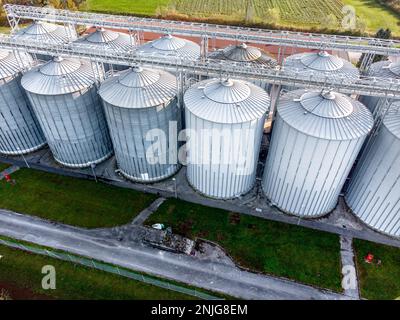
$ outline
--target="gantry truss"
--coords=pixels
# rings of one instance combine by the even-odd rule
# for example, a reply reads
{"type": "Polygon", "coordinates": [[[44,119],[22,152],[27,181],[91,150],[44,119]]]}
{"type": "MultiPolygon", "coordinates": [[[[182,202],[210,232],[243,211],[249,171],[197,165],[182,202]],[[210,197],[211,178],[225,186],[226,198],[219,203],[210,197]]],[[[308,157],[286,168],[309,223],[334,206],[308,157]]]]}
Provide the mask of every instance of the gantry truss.
{"type": "Polygon", "coordinates": [[[42,41],[26,41],[6,35],[0,33],[0,47],[18,52],[24,51],[29,53],[53,56],[66,56],[89,59],[95,62],[134,66],[138,64],[151,67],[160,67],[187,74],[211,77],[229,77],[259,80],[273,84],[293,87],[314,88],[322,88],[348,94],[358,94],[390,98],[400,98],[400,80],[391,78],[374,78],[364,77],[360,79],[356,79],[341,75],[324,75],[280,67],[272,69],[267,67],[258,66],[255,68],[253,64],[227,61],[205,60],[195,60],[183,59],[170,56],[144,53],[133,47],[131,51],[124,51],[111,48],[107,49],[100,49],[96,46],[77,43],[56,44],[42,41]]]}
{"type": "Polygon", "coordinates": [[[47,7],[37,7],[6,4],[4,7],[12,29],[18,28],[18,23],[22,19],[38,20],[66,24],[104,27],[128,30],[132,32],[143,32],[164,33],[203,38],[202,42],[206,53],[209,39],[219,39],[242,42],[246,42],[284,47],[326,50],[340,50],[352,52],[359,52],[373,55],[376,54],[388,56],[400,56],[400,41],[371,38],[296,32],[237,27],[232,26],[200,23],[184,22],[156,19],[136,17],[82,12],[56,9],[47,7]]]}

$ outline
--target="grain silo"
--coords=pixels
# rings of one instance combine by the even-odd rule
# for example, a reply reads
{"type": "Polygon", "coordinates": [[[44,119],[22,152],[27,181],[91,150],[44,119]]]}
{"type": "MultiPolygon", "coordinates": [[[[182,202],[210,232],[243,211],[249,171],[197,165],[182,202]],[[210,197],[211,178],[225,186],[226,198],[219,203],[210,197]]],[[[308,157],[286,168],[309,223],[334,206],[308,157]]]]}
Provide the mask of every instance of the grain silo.
{"type": "Polygon", "coordinates": [[[31,56],[22,52],[15,53],[7,50],[0,50],[0,153],[11,155],[23,154],[35,151],[45,145],[46,142],[35,115],[23,89],[20,82],[22,76],[21,72],[33,66],[33,60],[31,56]]]}
{"type": "Polygon", "coordinates": [[[243,81],[230,79],[223,80],[217,79],[209,79],[204,81],[197,83],[187,90],[184,96],[184,101],[186,117],[186,124],[189,138],[186,145],[188,151],[187,156],[187,178],[192,187],[207,196],[215,198],[224,199],[237,197],[250,191],[255,182],[257,165],[265,118],[265,114],[270,110],[270,98],[267,92],[251,83],[243,81]]]}
{"type": "MultiPolygon", "coordinates": [[[[71,26],[64,26],[45,22],[41,21],[34,21],[33,23],[24,28],[19,30],[11,36],[14,38],[17,38],[28,42],[33,41],[51,43],[56,44],[60,44],[68,42],[76,39],[77,35],[75,29],[71,26]]],[[[47,60],[51,59],[51,56],[41,55],[37,55],[37,58],[41,60],[47,60]]]]}
{"type": "MultiPolygon", "coordinates": [[[[222,60],[251,64],[251,65],[269,68],[275,68],[277,65],[277,61],[273,58],[268,55],[260,49],[256,47],[250,46],[244,43],[237,45],[231,45],[221,50],[217,50],[209,55],[209,59],[222,60]]],[[[253,83],[264,88],[269,91],[270,90],[270,86],[267,82],[259,80],[253,81],[253,83]]]]}
{"type": "MultiPolygon", "coordinates": [[[[350,62],[333,55],[332,55],[325,51],[318,52],[310,52],[291,55],[285,59],[283,66],[285,69],[289,69],[297,72],[303,76],[312,76],[314,79],[318,77],[324,78],[327,76],[335,77],[344,81],[346,81],[359,78],[360,74],[359,70],[350,62]]],[[[283,89],[292,90],[297,89],[294,87],[287,86],[283,89]]]]}
{"type": "Polygon", "coordinates": [[[63,165],[76,168],[89,166],[103,161],[112,154],[112,146],[101,102],[97,94],[97,89],[95,84],[96,76],[89,61],[67,58],[56,57],[51,60],[27,73],[22,78],[21,83],[26,91],[55,159],[63,165]]]}
{"type": "MultiPolygon", "coordinates": [[[[387,61],[381,61],[372,64],[369,68],[366,75],[370,77],[383,78],[386,80],[392,78],[396,79],[400,79],[400,62],[394,63],[387,61]]],[[[384,105],[383,104],[386,99],[377,97],[367,96],[361,96],[360,101],[367,106],[372,113],[379,112],[384,105]]]]}
{"type": "Polygon", "coordinates": [[[179,167],[176,159],[177,151],[177,136],[170,137],[169,127],[176,122],[178,132],[180,131],[179,122],[179,116],[180,112],[177,103],[177,84],[175,76],[162,70],[156,70],[139,67],[135,67],[123,71],[108,79],[102,84],[99,93],[102,98],[119,169],[124,176],[131,180],[143,182],[153,182],[164,179],[176,173],[179,167]],[[156,141],[161,143],[155,149],[152,139],[151,130],[161,130],[165,135],[161,142],[157,137],[156,141]]]}
{"type": "Polygon", "coordinates": [[[213,51],[209,56],[210,59],[225,60],[239,62],[249,63],[262,66],[269,67],[277,67],[277,61],[273,58],[268,55],[260,49],[256,47],[250,46],[244,43],[237,45],[231,45],[221,50],[213,51]]]}
{"type": "Polygon", "coordinates": [[[379,132],[373,138],[366,148],[360,160],[357,165],[345,197],[347,203],[354,213],[366,224],[379,231],[392,236],[400,237],[400,102],[396,102],[388,112],[385,117],[379,132]]]}
{"type": "Polygon", "coordinates": [[[277,108],[277,114],[272,135],[271,145],[265,167],[262,185],[264,192],[271,203],[287,213],[305,217],[317,217],[327,214],[335,208],[342,188],[366,137],[373,126],[373,118],[368,109],[359,102],[339,93],[302,90],[295,90],[281,96],[277,108]]]}
{"type": "MultiPolygon", "coordinates": [[[[135,40],[130,35],[123,33],[113,31],[102,28],[97,28],[93,31],[74,42],[80,44],[87,45],[92,48],[96,48],[107,51],[108,50],[114,50],[118,52],[128,52],[133,50],[135,44],[135,40]]],[[[120,70],[127,69],[129,66],[116,65],[112,67],[115,70],[120,70]]],[[[110,68],[109,65],[105,65],[105,69],[107,72],[110,68]]]]}
{"type": "Polygon", "coordinates": [[[158,55],[169,56],[173,58],[179,58],[193,60],[199,59],[200,55],[200,46],[192,41],[180,38],[168,34],[163,36],[158,39],[148,42],[138,48],[137,51],[146,54],[153,54],[158,55]]]}

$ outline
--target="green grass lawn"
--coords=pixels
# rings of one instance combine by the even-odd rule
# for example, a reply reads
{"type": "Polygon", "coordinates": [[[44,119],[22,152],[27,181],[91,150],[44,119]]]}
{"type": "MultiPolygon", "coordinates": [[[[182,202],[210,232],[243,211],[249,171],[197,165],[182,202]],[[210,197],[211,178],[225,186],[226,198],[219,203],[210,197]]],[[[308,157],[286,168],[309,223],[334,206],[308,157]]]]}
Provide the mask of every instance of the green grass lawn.
{"type": "Polygon", "coordinates": [[[92,181],[74,178],[28,169],[20,169],[11,176],[17,181],[15,186],[0,180],[0,208],[7,209],[36,216],[63,223],[77,226],[91,228],[110,227],[128,223],[141,211],[157,198],[156,196],[92,181]]]}
{"type": "Polygon", "coordinates": [[[241,215],[217,209],[202,206],[174,199],[169,199],[146,221],[148,225],[159,222],[172,227],[174,232],[193,239],[199,237],[219,243],[241,266],[257,271],[293,279],[305,283],[334,290],[341,291],[340,254],[339,236],[292,225],[269,221],[246,215],[241,215]]]}
{"type": "MultiPolygon", "coordinates": [[[[159,300],[192,299],[193,297],[178,293],[130,279],[122,277],[98,270],[44,256],[29,253],[19,250],[0,245],[0,253],[3,257],[0,261],[0,289],[7,284],[7,286],[15,288],[18,292],[23,291],[28,291],[30,295],[42,298],[57,299],[74,299],[78,300],[93,299],[148,299],[159,300]],[[51,265],[55,267],[56,271],[56,290],[44,290],[41,286],[42,277],[41,268],[46,265],[51,265]]],[[[13,293],[9,292],[9,293],[13,299],[13,293]]]]}
{"type": "Polygon", "coordinates": [[[86,0],[86,7],[81,8],[84,10],[100,12],[112,13],[121,14],[135,14],[146,15],[151,16],[155,14],[157,7],[166,5],[171,1],[169,0],[111,0],[86,0]]]}
{"type": "Polygon", "coordinates": [[[362,297],[369,299],[393,299],[400,298],[400,248],[391,247],[362,240],[354,239],[353,243],[356,255],[358,271],[362,297]],[[364,258],[368,253],[372,253],[376,259],[380,259],[382,262],[380,266],[373,264],[364,263],[364,258]]]}
{"type": "Polygon", "coordinates": [[[342,0],[344,4],[353,6],[356,10],[356,14],[366,20],[369,33],[375,33],[378,29],[383,28],[390,28],[395,36],[400,36],[400,16],[389,9],[381,5],[375,0],[342,0]]]}
{"type": "MultiPolygon", "coordinates": [[[[272,0],[266,3],[264,0],[254,0],[255,21],[268,23],[267,19],[261,16],[270,8],[279,8],[281,11],[281,21],[277,24],[282,27],[291,27],[303,29],[318,28],[321,19],[325,16],[331,13],[338,17],[341,15],[341,8],[345,5],[350,5],[354,7],[357,15],[365,20],[367,24],[367,30],[370,34],[374,34],[380,28],[390,28],[395,36],[400,36],[399,16],[391,10],[381,5],[375,0],[328,0],[324,1],[320,0],[272,0]]],[[[158,7],[164,7],[175,3],[176,12],[190,16],[202,18],[213,17],[218,17],[219,20],[229,22],[243,19],[246,0],[235,0],[231,1],[223,0],[205,0],[198,2],[191,0],[138,0],[134,1],[128,0],[88,0],[82,10],[120,14],[134,14],[152,16],[154,15],[158,7]]]]}
{"type": "Polygon", "coordinates": [[[11,166],[9,164],[1,163],[0,164],[0,172],[1,172],[9,167],[11,166]]]}

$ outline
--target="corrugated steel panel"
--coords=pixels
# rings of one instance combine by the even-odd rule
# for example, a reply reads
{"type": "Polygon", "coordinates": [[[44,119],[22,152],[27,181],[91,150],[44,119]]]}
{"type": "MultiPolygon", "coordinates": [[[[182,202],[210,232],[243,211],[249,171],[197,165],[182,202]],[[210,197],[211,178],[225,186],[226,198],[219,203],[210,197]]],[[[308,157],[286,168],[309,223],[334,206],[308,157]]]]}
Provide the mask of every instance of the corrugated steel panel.
{"type": "Polygon", "coordinates": [[[203,194],[213,198],[226,199],[237,197],[248,192],[253,186],[255,182],[256,170],[265,119],[265,114],[269,111],[270,103],[269,95],[262,89],[250,83],[237,80],[225,80],[211,79],[195,84],[185,93],[184,100],[188,133],[189,138],[186,145],[188,150],[187,167],[187,177],[190,184],[197,190],[203,194]]]}
{"type": "Polygon", "coordinates": [[[387,115],[381,128],[377,136],[375,136],[364,152],[357,166],[345,198],[349,206],[352,210],[361,220],[374,229],[392,236],[400,237],[400,129],[400,112],[397,110],[391,110],[387,115]]]}
{"type": "Polygon", "coordinates": [[[231,45],[221,50],[216,51],[211,53],[209,56],[210,59],[225,60],[240,62],[246,62],[258,65],[262,65],[266,66],[273,67],[277,66],[277,61],[273,58],[269,56],[258,48],[246,45],[245,43],[238,45],[231,45]]]}
{"type": "MultiPolygon", "coordinates": [[[[96,28],[95,31],[80,38],[75,41],[75,43],[81,44],[100,49],[105,50],[112,50],[116,51],[125,52],[132,51],[136,44],[134,38],[127,34],[122,33],[104,29],[102,28],[96,28]]],[[[127,66],[119,65],[113,65],[113,70],[123,70],[128,68],[127,66]]],[[[108,71],[110,68],[109,64],[105,64],[105,71],[108,71]]]]}
{"type": "Polygon", "coordinates": [[[305,217],[317,217],[327,214],[335,208],[341,190],[367,135],[372,128],[373,122],[372,116],[368,110],[359,103],[346,96],[335,93],[324,93],[314,91],[298,90],[285,95],[279,100],[270,149],[264,171],[264,175],[262,184],[264,192],[272,204],[287,213],[305,217]]]}
{"type": "Polygon", "coordinates": [[[74,59],[64,59],[57,58],[25,74],[21,82],[26,91],[55,159],[60,163],[69,167],[86,167],[103,161],[112,154],[112,145],[100,100],[98,96],[91,65],[87,62],[74,59]]]}
{"type": "Polygon", "coordinates": [[[0,49],[0,79],[7,81],[9,77],[13,77],[17,75],[22,71],[27,68],[32,67],[34,63],[32,58],[29,54],[22,52],[14,52],[6,50],[0,49]]]}
{"type": "Polygon", "coordinates": [[[17,38],[27,40],[27,41],[31,40],[48,42],[57,43],[63,43],[68,42],[76,38],[76,33],[74,29],[66,27],[59,25],[48,23],[40,21],[36,21],[26,27],[16,32],[13,36],[17,38]]]}
{"type": "MultiPolygon", "coordinates": [[[[245,43],[238,45],[233,45],[229,46],[224,49],[216,51],[210,54],[208,58],[215,60],[228,60],[237,62],[248,63],[256,66],[259,65],[268,67],[273,68],[277,66],[277,61],[273,58],[269,56],[258,48],[246,45],[245,43]]],[[[270,84],[264,81],[260,80],[255,80],[251,82],[263,88],[269,92],[270,92],[271,86],[270,84]]]]}
{"type": "MultiPolygon", "coordinates": [[[[295,70],[305,76],[309,75],[311,77],[316,78],[320,76],[325,78],[326,75],[339,77],[345,81],[347,80],[352,81],[355,79],[359,78],[360,74],[359,70],[350,62],[332,55],[324,51],[319,52],[309,52],[292,55],[286,58],[282,66],[287,69],[295,70]]],[[[285,87],[286,90],[292,90],[297,88],[291,87],[285,87]]]]}
{"type": "Polygon", "coordinates": [[[28,54],[22,53],[14,53],[10,51],[0,50],[0,75],[1,79],[0,84],[0,153],[11,155],[23,154],[37,150],[46,144],[46,142],[35,115],[23,89],[20,84],[21,78],[21,71],[33,65],[33,60],[28,54]]]}
{"type": "Polygon", "coordinates": [[[102,28],[97,28],[94,32],[88,34],[80,38],[75,41],[76,43],[85,44],[91,46],[95,46],[101,48],[105,50],[109,49],[125,51],[132,50],[135,44],[134,39],[127,34],[122,33],[104,29],[102,28]]]}
{"type": "Polygon", "coordinates": [[[360,102],[356,101],[345,95],[338,93],[326,93],[314,90],[295,90],[281,96],[278,103],[279,113],[282,120],[295,129],[307,135],[314,136],[322,139],[335,140],[350,140],[365,136],[371,130],[373,123],[373,119],[371,114],[360,102]]]}
{"type": "Polygon", "coordinates": [[[156,40],[147,43],[141,46],[137,50],[140,52],[151,54],[156,54],[169,56],[173,57],[184,58],[195,60],[200,57],[200,46],[194,42],[184,39],[178,38],[168,34],[156,40]]]}
{"type": "Polygon", "coordinates": [[[139,67],[130,68],[130,69],[106,80],[102,85],[99,92],[103,100],[115,106],[129,109],[153,107],[167,103],[176,97],[177,93],[177,81],[175,76],[162,70],[157,70],[147,69],[139,67]]]}
{"type": "MultiPolygon", "coordinates": [[[[393,78],[397,79],[400,78],[400,63],[393,63],[389,61],[381,61],[372,64],[368,69],[367,76],[372,77],[383,78],[387,79],[389,78],[393,78]]],[[[384,99],[376,97],[368,96],[361,96],[360,101],[367,106],[370,111],[374,113],[377,107],[382,103],[384,103],[384,99]]]]}
{"type": "Polygon", "coordinates": [[[50,61],[33,69],[22,78],[22,84],[25,89],[30,92],[42,95],[59,95],[76,92],[87,88],[94,85],[96,77],[94,69],[89,61],[70,58],[55,57],[50,61]]]}
{"type": "Polygon", "coordinates": [[[254,120],[259,119],[269,110],[270,104],[270,100],[269,96],[263,89],[248,82],[230,79],[222,81],[218,79],[210,79],[194,84],[184,95],[184,103],[186,108],[197,117],[212,122],[223,123],[227,124],[234,123],[241,123],[254,120]]]}
{"type": "Polygon", "coordinates": [[[101,86],[99,93],[102,98],[119,169],[124,176],[131,180],[143,182],[155,182],[166,178],[176,173],[179,168],[178,162],[171,163],[170,155],[177,155],[178,142],[170,140],[169,127],[171,122],[176,122],[178,133],[180,129],[180,111],[177,104],[177,83],[175,77],[169,73],[159,70],[144,69],[139,66],[120,73],[113,77],[106,80],[101,86]],[[153,163],[146,152],[152,148],[153,141],[146,141],[146,135],[149,131],[155,129],[162,130],[165,134],[165,144],[162,144],[155,154],[165,158],[167,162],[153,163]]]}

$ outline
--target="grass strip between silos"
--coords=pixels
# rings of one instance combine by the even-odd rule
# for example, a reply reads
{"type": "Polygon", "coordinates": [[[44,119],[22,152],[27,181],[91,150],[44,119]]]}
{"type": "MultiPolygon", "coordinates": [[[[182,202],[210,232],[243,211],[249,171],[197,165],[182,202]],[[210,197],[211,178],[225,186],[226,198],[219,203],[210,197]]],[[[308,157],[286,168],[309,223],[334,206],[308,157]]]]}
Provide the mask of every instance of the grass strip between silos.
{"type": "Polygon", "coordinates": [[[68,253],[61,250],[53,249],[22,241],[0,236],[0,282],[0,290],[2,282],[9,280],[14,285],[26,287],[42,298],[48,295],[48,299],[147,299],[156,300],[195,299],[218,300],[231,297],[186,285],[170,280],[163,279],[110,264],[68,253]],[[57,273],[57,290],[43,290],[40,286],[43,275],[40,269],[45,265],[54,265],[57,273]],[[123,279],[128,278],[133,281],[127,281],[123,279]]]}

